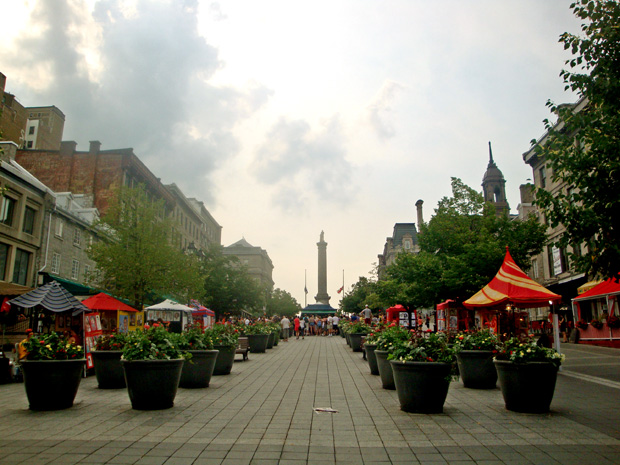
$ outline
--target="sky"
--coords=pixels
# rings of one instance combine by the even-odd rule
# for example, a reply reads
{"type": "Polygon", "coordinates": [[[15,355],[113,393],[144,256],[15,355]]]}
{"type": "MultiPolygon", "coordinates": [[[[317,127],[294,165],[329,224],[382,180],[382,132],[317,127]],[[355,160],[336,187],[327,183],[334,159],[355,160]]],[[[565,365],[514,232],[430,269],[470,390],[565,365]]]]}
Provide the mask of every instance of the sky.
{"type": "Polygon", "coordinates": [[[479,191],[489,161],[488,142],[492,143],[494,159],[506,179],[506,193],[513,214],[519,203],[519,186],[534,178],[521,156],[544,131],[543,119],[550,117],[546,101],[573,102],[577,97],[566,92],[559,74],[570,54],[558,41],[562,32],[578,33],[580,24],[569,8],[570,0],[316,0],[312,2],[273,0],[0,0],[3,36],[0,46],[0,71],[7,76],[6,92],[14,93],[23,106],[57,106],[66,116],[63,140],[78,141],[78,150],[88,150],[88,141],[100,140],[103,150],[130,148],[164,184],[176,183],[188,197],[201,199],[222,228],[222,245],[227,246],[243,238],[267,251],[273,263],[274,286],[290,292],[302,306],[317,294],[317,243],[323,230],[327,244],[327,277],[332,306],[338,307],[342,283],[347,291],[361,276],[370,277],[395,223],[417,223],[415,201],[424,200],[424,220],[429,222],[440,198],[451,195],[450,179],[455,176],[479,191]]]}

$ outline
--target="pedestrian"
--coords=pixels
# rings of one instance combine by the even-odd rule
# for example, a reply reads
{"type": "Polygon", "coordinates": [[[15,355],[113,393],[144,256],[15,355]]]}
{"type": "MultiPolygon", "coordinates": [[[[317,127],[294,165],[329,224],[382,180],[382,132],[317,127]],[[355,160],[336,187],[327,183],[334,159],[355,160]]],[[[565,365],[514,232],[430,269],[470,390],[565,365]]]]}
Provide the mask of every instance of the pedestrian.
{"type": "Polygon", "coordinates": [[[285,342],[288,342],[290,326],[290,321],[286,315],[282,318],[281,322],[282,332],[284,337],[283,338],[285,342]]]}
{"type": "Polygon", "coordinates": [[[299,339],[300,321],[299,317],[297,315],[294,320],[294,332],[295,330],[296,339],[299,339]]]}
{"type": "MultiPolygon", "coordinates": [[[[299,322],[299,332],[302,337],[303,340],[305,335],[306,322],[306,318],[308,317],[303,317],[305,318],[301,318],[299,322]]],[[[296,338],[299,339],[299,338],[300,337],[296,338]]]]}
{"type": "Polygon", "coordinates": [[[315,319],[316,329],[316,335],[319,336],[321,335],[322,327],[322,319],[318,317],[315,319]]]}
{"type": "Polygon", "coordinates": [[[334,315],[332,320],[333,328],[333,334],[335,335],[339,335],[339,327],[338,327],[340,319],[338,316],[339,315],[334,315]]]}
{"type": "Polygon", "coordinates": [[[371,324],[372,314],[372,312],[369,307],[367,303],[364,308],[360,313],[360,317],[361,315],[364,320],[365,324],[371,324]]]}
{"type": "Polygon", "coordinates": [[[329,315],[327,319],[328,329],[328,336],[332,336],[333,334],[333,319],[332,315],[329,315]]]}
{"type": "Polygon", "coordinates": [[[309,319],[309,333],[310,335],[314,335],[315,331],[315,320],[314,315],[311,315],[309,319]]]}

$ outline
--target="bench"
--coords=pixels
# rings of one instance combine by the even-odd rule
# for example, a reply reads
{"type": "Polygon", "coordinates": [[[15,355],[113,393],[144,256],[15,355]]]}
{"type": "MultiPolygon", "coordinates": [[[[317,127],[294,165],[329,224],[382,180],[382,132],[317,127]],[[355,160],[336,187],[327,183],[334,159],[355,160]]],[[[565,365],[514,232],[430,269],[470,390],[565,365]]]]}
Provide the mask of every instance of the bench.
{"type": "Polygon", "coordinates": [[[249,345],[248,338],[246,337],[239,337],[238,340],[238,346],[236,350],[235,354],[241,354],[243,357],[243,361],[249,360],[248,359],[249,345]]]}

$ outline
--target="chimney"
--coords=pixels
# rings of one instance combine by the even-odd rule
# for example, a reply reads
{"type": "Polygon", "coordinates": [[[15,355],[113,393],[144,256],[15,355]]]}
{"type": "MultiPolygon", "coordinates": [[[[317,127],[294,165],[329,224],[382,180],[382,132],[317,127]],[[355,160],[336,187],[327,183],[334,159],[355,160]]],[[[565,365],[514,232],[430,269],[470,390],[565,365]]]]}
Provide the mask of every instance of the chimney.
{"type": "Polygon", "coordinates": [[[99,153],[101,145],[101,142],[97,141],[90,141],[89,154],[93,155],[97,155],[99,153]]]}
{"type": "Polygon", "coordinates": [[[68,155],[70,156],[74,154],[76,150],[77,144],[77,142],[73,141],[62,141],[61,143],[60,150],[60,154],[63,155],[68,155]]]}
{"type": "Polygon", "coordinates": [[[418,233],[420,230],[420,226],[424,223],[423,216],[423,209],[422,211],[423,200],[419,199],[415,204],[417,212],[417,225],[418,233]]]}

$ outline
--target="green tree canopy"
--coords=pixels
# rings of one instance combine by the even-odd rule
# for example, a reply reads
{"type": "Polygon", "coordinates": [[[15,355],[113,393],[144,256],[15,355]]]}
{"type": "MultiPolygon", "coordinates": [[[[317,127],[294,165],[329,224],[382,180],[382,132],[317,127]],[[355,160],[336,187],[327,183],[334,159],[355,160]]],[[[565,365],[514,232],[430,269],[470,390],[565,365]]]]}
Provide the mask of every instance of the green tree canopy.
{"type": "Polygon", "coordinates": [[[110,240],[94,243],[89,249],[88,254],[97,264],[98,270],[103,273],[102,280],[105,288],[117,295],[132,301],[135,308],[141,309],[148,295],[170,296],[184,302],[199,289],[198,268],[195,258],[187,255],[170,244],[169,235],[173,228],[172,222],[165,215],[164,201],[152,201],[143,185],[136,188],[121,188],[113,200],[101,222],[102,227],[108,229],[110,240]]]}
{"type": "Polygon", "coordinates": [[[530,265],[529,257],[541,252],[545,239],[544,226],[540,225],[534,216],[522,221],[496,216],[493,206],[484,202],[483,195],[466,186],[459,178],[452,178],[452,196],[441,199],[434,215],[428,223],[421,226],[418,238],[420,247],[419,254],[400,253],[397,257],[395,263],[386,269],[387,279],[379,283],[377,292],[387,304],[400,303],[409,307],[430,307],[446,299],[465,300],[489,282],[497,272],[503,260],[507,245],[516,262],[526,271],[530,265]]]}
{"type": "Polygon", "coordinates": [[[349,292],[342,298],[340,306],[341,311],[349,313],[358,313],[363,309],[366,304],[376,309],[377,301],[371,301],[371,297],[376,292],[376,281],[373,280],[366,277],[359,277],[358,281],[354,284],[349,292]]]}
{"type": "Polygon", "coordinates": [[[587,245],[587,254],[570,254],[577,270],[604,277],[620,276],[620,4],[610,0],[581,0],[570,5],[576,16],[584,21],[581,36],[565,33],[561,35],[560,42],[574,55],[564,63],[569,67],[560,73],[567,89],[577,93],[581,99],[579,105],[557,105],[550,101],[546,104],[558,118],[557,124],[544,120],[548,136],[539,141],[532,140],[537,156],[547,159],[547,169],[553,182],[566,187],[548,192],[542,188],[535,189],[536,203],[543,211],[551,226],[564,225],[566,231],[556,244],[563,248],[570,246],[578,249],[582,245],[587,245]]]}
{"type": "Polygon", "coordinates": [[[267,316],[275,316],[273,315],[282,316],[292,316],[301,311],[301,306],[289,292],[276,288],[268,296],[266,306],[266,312],[267,316]]]}

